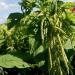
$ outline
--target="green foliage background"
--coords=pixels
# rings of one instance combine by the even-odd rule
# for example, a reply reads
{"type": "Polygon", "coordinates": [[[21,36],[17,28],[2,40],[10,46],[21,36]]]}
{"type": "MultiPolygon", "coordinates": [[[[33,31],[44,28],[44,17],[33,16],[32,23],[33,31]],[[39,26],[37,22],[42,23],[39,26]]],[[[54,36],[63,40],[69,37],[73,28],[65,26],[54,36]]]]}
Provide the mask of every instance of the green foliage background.
{"type": "MultiPolygon", "coordinates": [[[[4,68],[11,68],[15,67],[20,68],[28,68],[26,69],[32,68],[31,71],[32,73],[32,69],[36,70],[35,67],[37,66],[38,70],[39,69],[37,73],[33,74],[35,75],[39,75],[40,70],[41,71],[40,75],[69,75],[71,72],[71,75],[73,75],[72,70],[72,68],[70,62],[70,56],[68,55],[73,55],[69,53],[69,50],[65,50],[65,49],[69,49],[68,46],[69,46],[68,41],[69,39],[72,46],[71,48],[75,47],[74,46],[74,43],[73,43],[75,39],[74,37],[75,35],[75,23],[74,18],[75,20],[75,14],[71,12],[67,12],[65,5],[66,6],[70,7],[74,4],[66,3],[62,2],[64,1],[56,0],[36,0],[21,0],[21,2],[19,3],[21,6],[22,13],[12,13],[8,16],[7,23],[0,25],[0,66],[4,68]],[[35,9],[37,10],[34,10],[35,9]]],[[[27,75],[26,73],[25,75],[27,75]]],[[[73,53],[73,50],[72,51],[73,53]]]]}

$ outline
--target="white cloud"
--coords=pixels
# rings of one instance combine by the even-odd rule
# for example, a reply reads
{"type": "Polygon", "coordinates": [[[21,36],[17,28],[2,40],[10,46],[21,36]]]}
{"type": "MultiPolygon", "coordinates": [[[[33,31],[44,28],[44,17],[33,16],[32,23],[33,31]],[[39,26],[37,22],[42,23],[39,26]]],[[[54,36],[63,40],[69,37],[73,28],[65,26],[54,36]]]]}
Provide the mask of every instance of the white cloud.
{"type": "Polygon", "coordinates": [[[8,5],[4,2],[0,2],[0,11],[2,11],[8,9],[8,5]]]}
{"type": "Polygon", "coordinates": [[[0,0],[0,11],[2,12],[11,8],[11,9],[17,7],[19,7],[18,3],[10,4],[6,3],[5,0],[0,0]]]}

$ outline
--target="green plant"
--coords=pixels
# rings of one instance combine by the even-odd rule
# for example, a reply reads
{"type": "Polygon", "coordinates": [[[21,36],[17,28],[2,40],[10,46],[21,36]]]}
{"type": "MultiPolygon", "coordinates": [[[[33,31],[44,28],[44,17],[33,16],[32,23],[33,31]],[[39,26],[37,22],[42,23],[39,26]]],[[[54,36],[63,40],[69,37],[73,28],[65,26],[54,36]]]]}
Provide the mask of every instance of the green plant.
{"type": "MultiPolygon", "coordinates": [[[[4,27],[2,29],[2,40],[1,44],[2,44],[7,47],[5,49],[6,53],[9,53],[15,55],[13,56],[11,55],[1,55],[1,60],[3,59],[3,61],[1,61],[1,65],[3,67],[13,67],[15,66],[19,68],[24,66],[22,65],[25,64],[25,68],[31,67],[32,68],[36,67],[36,66],[41,70],[43,75],[65,75],[70,74],[72,69],[66,54],[65,51],[64,47],[65,41],[66,39],[71,38],[74,31],[73,26],[75,25],[74,20],[73,12],[72,14],[68,13],[65,9],[64,2],[63,2],[59,0],[40,0],[22,0],[20,4],[21,5],[22,13],[15,13],[11,14],[7,19],[12,21],[8,21],[7,26],[5,24],[4,27]],[[13,61],[8,62],[9,58],[11,60],[13,60],[14,64],[10,65],[10,63],[13,61]],[[17,19],[17,21],[15,21],[16,17],[16,15],[20,15],[19,16],[17,19]],[[25,63],[21,60],[16,58],[20,58],[24,60],[25,62],[25,63]],[[7,61],[5,65],[5,60],[7,61]],[[5,39],[3,38],[4,36],[5,38],[5,39]],[[7,28],[4,28],[5,27],[7,28]]],[[[3,49],[2,47],[1,49],[3,49]]]]}
{"type": "Polygon", "coordinates": [[[58,0],[53,0],[55,1],[49,0],[51,1],[47,0],[46,1],[42,0],[38,0],[40,1],[36,0],[32,1],[28,0],[24,2],[24,0],[22,0],[21,6],[25,9],[30,11],[28,12],[30,13],[25,12],[26,15],[24,17],[21,21],[21,23],[24,27],[26,35],[29,37],[29,42],[31,46],[30,49],[30,53],[35,57],[33,58],[38,57],[38,55],[46,51],[47,52],[46,54],[47,56],[43,55],[45,56],[43,57],[42,55],[42,59],[41,58],[39,59],[39,57],[36,61],[37,64],[38,60],[42,61],[40,60],[45,60],[46,63],[49,63],[45,65],[48,65],[48,70],[46,71],[49,71],[49,75],[52,74],[50,75],[54,75],[58,74],[61,75],[66,74],[64,75],[69,74],[70,70],[69,62],[63,46],[65,38],[66,37],[72,36],[71,35],[72,29],[72,25],[74,25],[71,19],[67,16],[68,14],[65,10],[65,8],[63,4],[65,4],[62,1],[58,0]],[[33,10],[32,9],[28,9],[31,7],[32,8],[39,9],[33,12],[29,12],[33,10]],[[27,3],[27,5],[25,8],[24,4],[27,3]],[[35,3],[34,5],[36,6],[31,6],[34,2],[35,3]],[[43,58],[46,57],[48,57],[48,61],[47,58],[43,58]]]}

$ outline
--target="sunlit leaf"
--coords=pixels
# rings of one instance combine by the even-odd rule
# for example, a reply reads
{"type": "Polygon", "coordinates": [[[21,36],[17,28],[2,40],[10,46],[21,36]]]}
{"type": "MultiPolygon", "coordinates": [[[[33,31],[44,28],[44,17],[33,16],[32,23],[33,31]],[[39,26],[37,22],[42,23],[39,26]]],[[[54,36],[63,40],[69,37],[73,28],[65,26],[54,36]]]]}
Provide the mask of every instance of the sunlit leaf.
{"type": "Polygon", "coordinates": [[[0,66],[6,68],[14,68],[12,67],[25,68],[30,67],[28,63],[24,62],[23,60],[19,58],[9,54],[5,54],[7,55],[0,55],[0,66]]]}

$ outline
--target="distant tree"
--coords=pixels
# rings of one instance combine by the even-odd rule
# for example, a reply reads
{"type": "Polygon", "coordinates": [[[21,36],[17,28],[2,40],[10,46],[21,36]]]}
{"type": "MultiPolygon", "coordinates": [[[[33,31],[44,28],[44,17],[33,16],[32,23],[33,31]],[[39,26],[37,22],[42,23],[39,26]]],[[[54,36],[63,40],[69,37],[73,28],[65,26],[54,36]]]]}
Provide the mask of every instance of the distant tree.
{"type": "Polygon", "coordinates": [[[14,13],[10,13],[7,19],[8,22],[7,23],[8,29],[12,28],[14,26],[19,25],[21,24],[19,24],[22,17],[23,17],[22,13],[18,13],[16,12],[14,13]]]}

